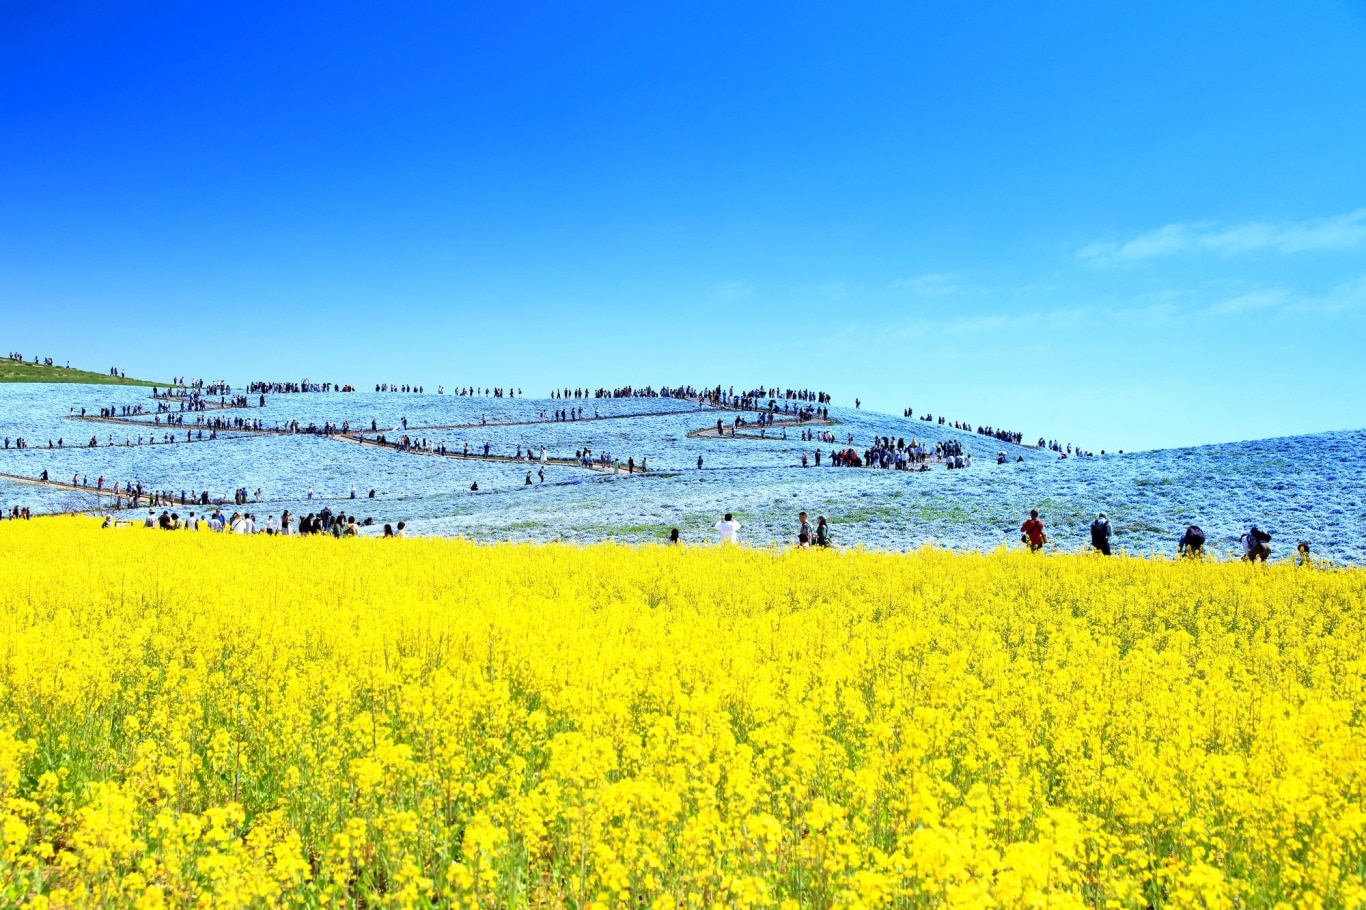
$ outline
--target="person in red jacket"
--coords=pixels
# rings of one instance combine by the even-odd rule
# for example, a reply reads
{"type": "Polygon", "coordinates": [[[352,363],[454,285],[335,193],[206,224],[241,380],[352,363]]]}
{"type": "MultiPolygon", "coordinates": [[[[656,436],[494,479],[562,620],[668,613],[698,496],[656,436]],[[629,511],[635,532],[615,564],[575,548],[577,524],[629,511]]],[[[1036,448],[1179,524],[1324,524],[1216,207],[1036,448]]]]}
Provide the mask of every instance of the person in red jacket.
{"type": "Polygon", "coordinates": [[[1037,510],[1031,510],[1029,519],[1022,524],[1021,529],[1031,552],[1035,552],[1043,547],[1047,539],[1044,530],[1044,524],[1039,520],[1037,510]]]}

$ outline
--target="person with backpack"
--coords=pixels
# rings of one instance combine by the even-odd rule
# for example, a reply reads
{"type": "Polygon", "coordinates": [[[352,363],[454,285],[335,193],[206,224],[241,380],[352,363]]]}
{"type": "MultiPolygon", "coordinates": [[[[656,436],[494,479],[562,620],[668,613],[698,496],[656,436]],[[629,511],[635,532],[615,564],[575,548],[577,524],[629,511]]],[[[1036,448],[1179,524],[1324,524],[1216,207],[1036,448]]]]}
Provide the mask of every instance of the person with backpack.
{"type": "Polygon", "coordinates": [[[1031,510],[1029,519],[1021,525],[1022,541],[1027,544],[1031,553],[1040,550],[1047,541],[1043,523],[1038,517],[1038,510],[1031,510]]]}
{"type": "Polygon", "coordinates": [[[1192,525],[1187,527],[1183,535],[1178,541],[1178,555],[1196,558],[1201,557],[1205,540],[1205,534],[1199,526],[1192,525]]]}
{"type": "Polygon", "coordinates": [[[1096,520],[1091,523],[1090,530],[1092,547],[1105,556],[1111,556],[1110,539],[1112,530],[1106,511],[1100,511],[1096,520]]]}

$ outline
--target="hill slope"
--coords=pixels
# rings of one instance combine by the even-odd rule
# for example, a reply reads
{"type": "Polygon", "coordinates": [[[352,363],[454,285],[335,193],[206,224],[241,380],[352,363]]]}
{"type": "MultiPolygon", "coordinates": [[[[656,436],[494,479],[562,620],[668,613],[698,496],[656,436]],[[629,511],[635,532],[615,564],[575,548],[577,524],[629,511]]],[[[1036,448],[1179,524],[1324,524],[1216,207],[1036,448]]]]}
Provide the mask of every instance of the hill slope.
{"type": "Polygon", "coordinates": [[[145,386],[168,386],[170,383],[135,379],[124,379],[107,374],[57,366],[49,366],[6,359],[0,360],[0,383],[66,383],[145,386]]]}

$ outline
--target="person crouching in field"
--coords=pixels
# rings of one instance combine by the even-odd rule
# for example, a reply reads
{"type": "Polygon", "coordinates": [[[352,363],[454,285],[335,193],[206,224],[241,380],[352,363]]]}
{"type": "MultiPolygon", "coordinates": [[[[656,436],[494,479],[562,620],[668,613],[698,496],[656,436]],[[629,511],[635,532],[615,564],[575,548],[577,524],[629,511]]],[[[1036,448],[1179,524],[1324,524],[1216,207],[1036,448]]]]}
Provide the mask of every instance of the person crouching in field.
{"type": "Polygon", "coordinates": [[[1028,544],[1030,552],[1035,552],[1041,549],[1047,541],[1043,523],[1039,520],[1037,510],[1031,510],[1029,519],[1021,525],[1022,541],[1028,544]]]}
{"type": "Polygon", "coordinates": [[[1199,526],[1193,525],[1187,527],[1186,531],[1178,541],[1178,555],[1191,557],[1197,559],[1201,557],[1205,540],[1205,534],[1199,526]]]}
{"type": "Polygon", "coordinates": [[[1247,534],[1243,535],[1240,539],[1243,547],[1243,559],[1250,562],[1260,561],[1264,563],[1268,560],[1271,554],[1271,534],[1262,531],[1253,525],[1247,534]]]}

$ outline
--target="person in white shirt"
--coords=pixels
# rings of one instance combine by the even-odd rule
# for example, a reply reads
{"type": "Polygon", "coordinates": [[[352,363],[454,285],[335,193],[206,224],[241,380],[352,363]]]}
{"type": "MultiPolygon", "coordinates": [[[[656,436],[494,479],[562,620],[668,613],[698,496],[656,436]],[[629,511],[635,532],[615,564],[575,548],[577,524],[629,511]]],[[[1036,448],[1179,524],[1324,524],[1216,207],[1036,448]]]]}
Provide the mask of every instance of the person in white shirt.
{"type": "Polygon", "coordinates": [[[733,519],[732,513],[725,513],[723,519],[717,522],[715,526],[720,533],[722,544],[738,544],[738,531],[741,527],[740,523],[733,519]]]}
{"type": "Polygon", "coordinates": [[[266,533],[270,535],[276,534],[280,529],[274,514],[267,516],[266,525],[266,533]]]}
{"type": "Polygon", "coordinates": [[[234,514],[230,524],[231,533],[247,535],[250,532],[246,517],[240,514],[234,514]]]}

